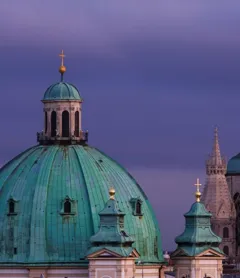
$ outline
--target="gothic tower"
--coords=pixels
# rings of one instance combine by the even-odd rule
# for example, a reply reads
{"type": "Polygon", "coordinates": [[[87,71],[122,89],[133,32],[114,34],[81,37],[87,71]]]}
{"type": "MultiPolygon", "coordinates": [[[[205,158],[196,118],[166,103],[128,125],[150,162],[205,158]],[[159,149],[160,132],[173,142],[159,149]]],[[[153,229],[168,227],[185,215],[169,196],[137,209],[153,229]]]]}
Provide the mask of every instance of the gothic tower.
{"type": "Polygon", "coordinates": [[[235,221],[236,213],[235,208],[233,203],[225,176],[226,172],[226,163],[224,159],[221,155],[220,150],[218,136],[218,131],[216,127],[214,137],[214,142],[212,152],[208,159],[206,163],[206,171],[207,177],[202,200],[206,207],[208,211],[212,212],[212,217],[211,222],[213,231],[222,238],[222,242],[219,247],[224,251],[225,255],[230,258],[235,258],[236,254],[236,242],[235,221]]]}

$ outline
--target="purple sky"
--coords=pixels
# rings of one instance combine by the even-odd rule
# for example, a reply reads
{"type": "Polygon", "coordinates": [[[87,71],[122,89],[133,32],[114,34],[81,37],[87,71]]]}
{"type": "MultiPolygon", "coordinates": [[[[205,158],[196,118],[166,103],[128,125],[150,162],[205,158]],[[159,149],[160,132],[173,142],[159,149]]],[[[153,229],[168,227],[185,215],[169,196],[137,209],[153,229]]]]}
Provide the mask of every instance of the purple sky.
{"type": "Polygon", "coordinates": [[[63,48],[65,52],[67,71],[65,80],[75,84],[80,90],[85,101],[83,115],[84,127],[90,130],[90,144],[96,146],[126,166],[142,185],[153,205],[159,220],[164,248],[170,249],[174,248],[174,237],[183,231],[184,223],[183,213],[189,209],[193,201],[194,183],[198,175],[205,182],[204,162],[212,147],[213,131],[215,125],[219,126],[221,150],[228,158],[240,151],[240,128],[239,124],[240,88],[240,2],[232,0],[230,5],[227,1],[144,1],[138,0],[126,1],[77,1],[45,0],[29,2],[24,0],[18,1],[9,0],[0,3],[0,55],[1,97],[0,124],[1,130],[0,161],[1,165],[30,145],[35,144],[36,132],[42,130],[43,117],[41,99],[45,90],[50,84],[59,80],[58,68],[60,61],[58,55],[63,48]]]}

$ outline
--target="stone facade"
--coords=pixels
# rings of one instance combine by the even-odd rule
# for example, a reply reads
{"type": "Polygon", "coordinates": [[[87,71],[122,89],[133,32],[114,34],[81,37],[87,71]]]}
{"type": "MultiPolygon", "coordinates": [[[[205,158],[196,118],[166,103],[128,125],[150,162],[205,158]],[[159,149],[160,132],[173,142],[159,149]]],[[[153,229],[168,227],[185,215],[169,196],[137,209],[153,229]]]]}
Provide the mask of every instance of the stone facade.
{"type": "Polygon", "coordinates": [[[237,176],[227,176],[227,181],[229,188],[230,193],[235,206],[236,214],[235,228],[236,238],[236,253],[237,259],[239,262],[240,256],[240,176],[236,175],[237,176]]]}
{"type": "Polygon", "coordinates": [[[174,261],[176,266],[175,269],[175,278],[202,278],[206,276],[206,277],[211,278],[221,278],[222,270],[222,260],[223,258],[217,254],[215,254],[212,252],[207,251],[202,254],[201,255],[189,258],[184,256],[179,255],[181,256],[175,258],[174,261]],[[210,255],[211,253],[211,257],[206,257],[210,255]],[[207,252],[209,254],[206,256],[207,252]]]}
{"type": "Polygon", "coordinates": [[[17,278],[66,278],[88,278],[86,277],[95,278],[130,278],[134,277],[138,278],[147,277],[157,278],[161,277],[164,278],[164,272],[167,268],[157,265],[147,265],[142,267],[141,265],[135,265],[135,261],[131,258],[127,260],[125,258],[124,260],[111,258],[110,260],[99,259],[91,262],[89,267],[52,267],[43,267],[33,268],[29,267],[19,268],[15,267],[5,268],[0,268],[0,278],[17,278]]]}
{"type": "Polygon", "coordinates": [[[213,149],[211,154],[206,164],[206,171],[207,177],[203,195],[202,201],[205,205],[208,211],[212,212],[212,217],[211,222],[213,231],[222,238],[222,242],[220,245],[220,247],[229,258],[236,258],[236,213],[227,182],[225,175],[226,173],[226,163],[224,159],[221,155],[220,150],[218,136],[218,132],[216,128],[215,132],[213,149]]]}

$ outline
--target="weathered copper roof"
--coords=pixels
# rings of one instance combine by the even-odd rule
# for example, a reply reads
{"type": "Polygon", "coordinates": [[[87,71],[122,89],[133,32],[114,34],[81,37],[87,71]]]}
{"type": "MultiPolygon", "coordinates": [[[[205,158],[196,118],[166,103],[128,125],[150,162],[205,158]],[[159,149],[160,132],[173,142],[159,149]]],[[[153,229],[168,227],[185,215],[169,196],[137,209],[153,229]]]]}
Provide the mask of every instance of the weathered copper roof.
{"type": "Polygon", "coordinates": [[[45,91],[43,101],[54,100],[79,100],[81,101],[82,99],[78,90],[75,86],[69,83],[65,82],[59,82],[54,84],[53,84],[47,88],[46,93],[45,91]]]}
{"type": "Polygon", "coordinates": [[[99,214],[109,197],[108,190],[110,186],[114,186],[119,209],[125,213],[125,227],[128,232],[135,240],[133,247],[137,249],[141,256],[141,261],[149,263],[163,261],[159,229],[152,209],[146,196],[140,187],[128,172],[116,162],[98,150],[92,147],[79,145],[59,146],[60,145],[44,146],[40,145],[30,148],[16,157],[0,169],[0,261],[1,265],[5,264],[47,264],[52,263],[56,264],[85,263],[84,259],[90,246],[90,237],[99,230],[99,214]],[[142,216],[134,215],[133,207],[130,201],[134,197],[142,200],[142,216]],[[73,210],[72,214],[66,215],[62,212],[64,199],[71,200],[73,210]],[[14,214],[9,214],[8,200],[14,199],[16,211],[14,214]]]}
{"type": "Polygon", "coordinates": [[[194,256],[210,248],[211,248],[220,253],[222,253],[219,248],[219,244],[221,243],[221,238],[214,233],[211,228],[211,223],[210,221],[212,214],[207,211],[203,203],[199,202],[195,202],[191,207],[190,211],[185,214],[186,223],[184,232],[175,239],[175,241],[178,245],[178,249],[182,249],[186,254],[190,256],[194,256]]]}

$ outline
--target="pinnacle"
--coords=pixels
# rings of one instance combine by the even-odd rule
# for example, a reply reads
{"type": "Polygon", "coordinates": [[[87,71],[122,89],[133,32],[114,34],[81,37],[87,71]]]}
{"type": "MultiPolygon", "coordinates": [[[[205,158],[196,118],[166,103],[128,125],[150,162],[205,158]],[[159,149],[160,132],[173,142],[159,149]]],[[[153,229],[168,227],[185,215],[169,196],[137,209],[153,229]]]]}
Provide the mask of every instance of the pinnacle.
{"type": "Polygon", "coordinates": [[[222,165],[223,163],[220,151],[220,149],[218,135],[218,129],[216,126],[214,133],[214,142],[211,156],[209,160],[209,161],[213,167],[214,164],[215,165],[222,165]]]}

